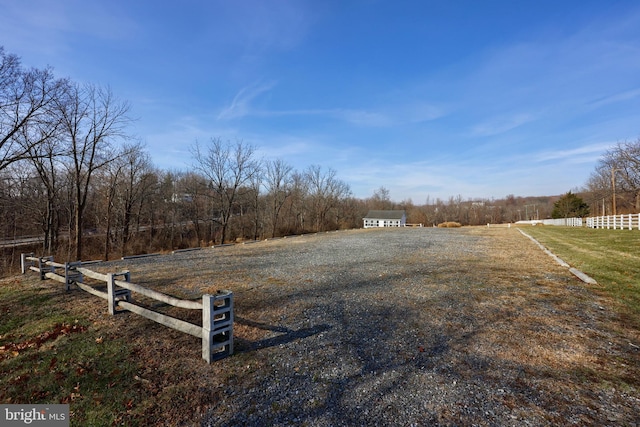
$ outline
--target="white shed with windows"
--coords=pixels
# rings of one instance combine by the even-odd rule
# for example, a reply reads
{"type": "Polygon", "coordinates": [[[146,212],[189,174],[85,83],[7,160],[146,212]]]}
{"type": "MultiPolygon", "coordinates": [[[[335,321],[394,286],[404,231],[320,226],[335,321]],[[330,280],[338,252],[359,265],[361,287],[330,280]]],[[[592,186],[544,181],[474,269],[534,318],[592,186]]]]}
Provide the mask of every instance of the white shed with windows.
{"type": "Polygon", "coordinates": [[[363,218],[364,224],[364,228],[383,227],[404,227],[406,224],[406,215],[404,210],[370,210],[367,215],[363,218]]]}

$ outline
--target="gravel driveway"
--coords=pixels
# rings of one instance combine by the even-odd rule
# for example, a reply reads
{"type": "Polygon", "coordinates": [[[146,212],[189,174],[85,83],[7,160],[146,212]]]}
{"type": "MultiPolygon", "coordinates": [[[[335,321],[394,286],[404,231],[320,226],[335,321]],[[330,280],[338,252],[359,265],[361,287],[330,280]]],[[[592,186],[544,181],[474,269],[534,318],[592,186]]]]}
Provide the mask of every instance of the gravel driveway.
{"type": "Polygon", "coordinates": [[[158,424],[218,426],[245,425],[372,426],[478,425],[482,426],[611,425],[640,425],[638,383],[638,331],[627,329],[611,308],[611,301],[582,284],[514,229],[465,228],[459,229],[408,229],[357,230],[298,237],[104,264],[101,269],[130,268],[133,281],[178,296],[190,298],[219,289],[231,289],[235,296],[235,355],[207,366],[201,359],[197,340],[132,316],[128,328],[146,328],[140,343],[140,357],[153,360],[139,376],[158,397],[158,424]]]}

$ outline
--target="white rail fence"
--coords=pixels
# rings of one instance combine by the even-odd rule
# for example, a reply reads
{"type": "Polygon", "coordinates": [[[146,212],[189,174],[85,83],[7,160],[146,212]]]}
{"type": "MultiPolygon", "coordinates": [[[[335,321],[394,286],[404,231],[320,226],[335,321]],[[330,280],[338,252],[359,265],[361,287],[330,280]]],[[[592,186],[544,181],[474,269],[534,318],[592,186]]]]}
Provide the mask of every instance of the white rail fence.
{"type": "Polygon", "coordinates": [[[593,228],[616,229],[627,229],[629,230],[636,229],[640,230],[640,212],[635,214],[625,214],[605,216],[587,218],[587,227],[593,228]]]}
{"type": "Polygon", "coordinates": [[[204,294],[201,301],[182,300],[130,282],[130,271],[102,274],[83,267],[81,262],[55,263],[52,256],[42,257],[35,257],[33,253],[21,254],[21,267],[22,275],[31,270],[39,273],[41,280],[51,279],[65,284],[65,290],[69,291],[73,285],[91,294],[107,300],[109,314],[113,315],[122,310],[130,311],[168,327],[202,339],[202,358],[209,363],[233,353],[233,292],[225,290],[219,291],[215,295],[204,294]],[[155,300],[177,307],[202,311],[202,326],[194,324],[154,311],[132,302],[131,292],[135,292],[155,300]],[[106,292],[84,283],[84,277],[106,283],[106,292]]]}
{"type": "Polygon", "coordinates": [[[585,226],[589,228],[631,230],[635,229],[640,230],[640,212],[633,214],[625,214],[604,216],[583,218],[571,218],[551,219],[527,221],[520,221],[516,224],[529,224],[534,225],[539,224],[561,226],[581,227],[585,226]]]}
{"type": "Polygon", "coordinates": [[[544,225],[567,226],[575,227],[579,227],[583,226],[583,218],[560,218],[558,219],[545,219],[541,221],[544,225]]]}

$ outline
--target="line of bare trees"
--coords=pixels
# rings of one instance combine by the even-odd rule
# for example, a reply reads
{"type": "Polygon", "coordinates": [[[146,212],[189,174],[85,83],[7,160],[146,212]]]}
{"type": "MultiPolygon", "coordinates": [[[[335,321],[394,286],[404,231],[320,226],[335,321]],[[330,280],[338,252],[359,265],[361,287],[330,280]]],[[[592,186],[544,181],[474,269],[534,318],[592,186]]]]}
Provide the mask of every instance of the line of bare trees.
{"type": "MultiPolygon", "coordinates": [[[[128,124],[128,104],[117,99],[108,88],[77,84],[67,79],[56,79],[51,69],[24,68],[17,56],[7,53],[0,47],[0,176],[3,182],[2,191],[3,201],[12,196],[21,198],[23,206],[31,208],[30,213],[38,212],[38,218],[44,237],[44,250],[56,249],[62,219],[69,221],[69,238],[73,239],[77,259],[82,257],[84,224],[94,176],[119,155],[118,143],[127,137],[125,130],[128,124]],[[24,190],[31,192],[25,198],[24,190]],[[33,197],[36,193],[42,197],[33,197]],[[61,214],[64,208],[66,215],[61,214]]],[[[15,223],[17,210],[13,205],[9,207],[15,223]]]]}
{"type": "Polygon", "coordinates": [[[591,212],[600,215],[608,215],[624,213],[633,213],[640,212],[640,139],[631,142],[627,141],[620,142],[604,153],[586,184],[583,197],[590,203],[591,212]]]}
{"type": "Polygon", "coordinates": [[[140,143],[126,142],[112,149],[109,156],[98,156],[93,168],[86,167],[78,173],[76,158],[63,154],[30,158],[14,163],[20,167],[5,167],[0,193],[3,239],[33,234],[46,236],[41,248],[45,252],[61,251],[69,258],[82,259],[83,253],[108,259],[113,256],[200,245],[207,245],[243,239],[257,239],[288,234],[358,227],[365,209],[363,202],[353,199],[347,184],[337,178],[334,170],[314,165],[299,173],[282,160],[264,160],[257,158],[255,148],[241,141],[227,142],[213,138],[207,145],[194,145],[192,171],[163,171],[154,167],[148,154],[140,143]],[[88,251],[83,250],[83,243],[91,242],[88,251]],[[82,227],[79,238],[75,226],[82,227]],[[83,216],[80,223],[77,218],[78,211],[83,216]]]}

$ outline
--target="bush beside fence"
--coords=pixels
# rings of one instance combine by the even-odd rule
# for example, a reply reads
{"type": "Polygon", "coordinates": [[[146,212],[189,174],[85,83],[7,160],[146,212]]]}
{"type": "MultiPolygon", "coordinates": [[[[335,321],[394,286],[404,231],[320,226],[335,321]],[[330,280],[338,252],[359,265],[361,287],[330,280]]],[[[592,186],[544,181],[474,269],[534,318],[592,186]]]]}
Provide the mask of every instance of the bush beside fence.
{"type": "Polygon", "coordinates": [[[130,282],[131,277],[129,271],[102,274],[85,268],[82,262],[55,263],[52,256],[36,257],[31,253],[21,255],[21,267],[22,275],[31,270],[39,273],[41,280],[51,279],[65,284],[65,290],[69,291],[73,285],[95,296],[108,300],[108,313],[112,315],[124,310],[132,312],[169,327],[202,339],[202,358],[208,362],[233,354],[233,292],[225,290],[219,291],[215,295],[204,294],[201,301],[182,300],[130,282]],[[135,292],[155,300],[177,307],[202,311],[202,327],[152,310],[132,302],[131,292],[135,292]],[[84,277],[106,283],[106,292],[84,283],[84,277]],[[63,271],[65,274],[59,274],[58,270],[63,271]]]}

